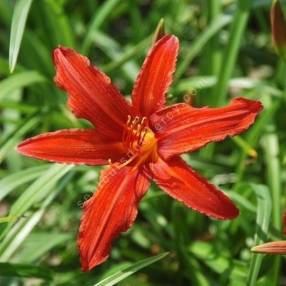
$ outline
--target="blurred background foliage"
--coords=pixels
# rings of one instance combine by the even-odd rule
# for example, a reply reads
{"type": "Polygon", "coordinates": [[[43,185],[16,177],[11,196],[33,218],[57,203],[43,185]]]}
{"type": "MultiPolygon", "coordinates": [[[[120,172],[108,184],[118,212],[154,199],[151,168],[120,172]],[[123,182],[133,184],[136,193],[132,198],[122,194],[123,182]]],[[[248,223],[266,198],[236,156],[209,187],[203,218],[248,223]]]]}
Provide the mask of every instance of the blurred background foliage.
{"type": "Polygon", "coordinates": [[[285,110],[286,65],[274,52],[271,42],[271,32],[269,18],[270,0],[237,1],[233,0],[172,1],[168,0],[108,0],[104,1],[88,0],[0,0],[0,254],[0,285],[113,285],[118,282],[122,285],[285,285],[285,258],[250,254],[250,247],[264,241],[281,238],[281,216],[285,206],[286,154],[285,110]],[[241,215],[233,221],[215,221],[184,207],[167,196],[154,185],[141,203],[137,223],[115,242],[110,260],[88,273],[81,273],[76,242],[76,236],[80,220],[82,203],[92,194],[97,184],[99,167],[54,165],[23,157],[16,153],[15,147],[22,139],[44,132],[67,128],[88,126],[86,122],[77,120],[66,107],[66,95],[53,84],[54,69],[51,58],[52,49],[60,45],[71,47],[90,57],[95,64],[108,74],[127,97],[151,42],[160,18],[164,18],[166,31],[175,34],[180,40],[180,50],[174,82],[168,96],[169,103],[191,101],[193,105],[223,106],[235,95],[261,100],[265,109],[254,126],[242,136],[209,146],[201,151],[184,156],[188,162],[229,195],[241,209],[241,215]],[[10,74],[9,66],[16,69],[10,74]]]}

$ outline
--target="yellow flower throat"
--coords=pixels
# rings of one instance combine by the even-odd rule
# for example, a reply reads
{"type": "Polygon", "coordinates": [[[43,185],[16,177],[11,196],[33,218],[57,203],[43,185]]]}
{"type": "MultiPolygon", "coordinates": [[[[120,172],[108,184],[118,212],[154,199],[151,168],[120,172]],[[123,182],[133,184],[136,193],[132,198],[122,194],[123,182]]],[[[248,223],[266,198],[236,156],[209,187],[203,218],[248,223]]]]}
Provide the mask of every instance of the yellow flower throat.
{"type": "Polygon", "coordinates": [[[127,153],[130,158],[124,165],[126,165],[132,161],[134,162],[136,166],[140,165],[148,161],[153,162],[157,161],[158,157],[157,150],[157,140],[153,131],[148,127],[148,121],[146,117],[141,118],[137,116],[133,118],[128,114],[128,117],[123,134],[122,140],[124,148],[125,148],[127,153]]]}

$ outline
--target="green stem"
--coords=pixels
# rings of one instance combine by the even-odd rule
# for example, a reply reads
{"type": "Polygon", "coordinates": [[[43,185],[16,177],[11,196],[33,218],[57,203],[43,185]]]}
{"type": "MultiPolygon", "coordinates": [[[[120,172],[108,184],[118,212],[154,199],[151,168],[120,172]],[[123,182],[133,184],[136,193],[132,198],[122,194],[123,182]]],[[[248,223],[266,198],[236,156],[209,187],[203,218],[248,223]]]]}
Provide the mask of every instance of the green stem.
{"type": "MultiPolygon", "coordinates": [[[[219,42],[218,37],[213,37],[209,42],[207,48],[207,57],[203,60],[208,70],[201,71],[208,74],[213,75],[217,78],[220,70],[221,62],[221,51],[219,48],[219,42]]],[[[208,23],[211,27],[219,17],[221,9],[221,5],[220,1],[216,1],[208,0],[207,5],[207,10],[209,11],[208,18],[208,23]]],[[[209,90],[206,90],[199,99],[201,99],[200,102],[203,105],[213,105],[214,99],[215,94],[210,93],[209,90]]],[[[211,159],[213,153],[214,145],[212,144],[205,148],[200,151],[201,157],[207,160],[211,159]]]]}
{"type": "Polygon", "coordinates": [[[279,145],[277,136],[274,129],[274,125],[269,125],[270,132],[264,136],[264,147],[267,176],[268,185],[272,192],[273,204],[273,225],[279,232],[281,229],[281,214],[282,216],[281,207],[281,184],[280,167],[278,155],[279,153],[279,145]]]}
{"type": "MultiPolygon", "coordinates": [[[[279,147],[278,138],[275,132],[274,125],[269,125],[270,132],[264,136],[263,149],[264,147],[266,165],[267,177],[268,184],[272,194],[273,206],[273,210],[272,223],[275,229],[279,232],[281,231],[282,216],[281,205],[281,186],[280,165],[278,156],[279,152],[279,147]]],[[[273,263],[271,274],[271,281],[272,285],[279,285],[279,278],[281,261],[281,257],[275,257],[273,263]]]]}
{"type": "Polygon", "coordinates": [[[275,80],[278,86],[282,87],[282,88],[285,92],[286,86],[285,80],[286,68],[286,64],[284,60],[280,59],[277,66],[275,76],[275,80]]]}
{"type": "Polygon", "coordinates": [[[213,98],[217,98],[216,99],[215,105],[218,106],[222,105],[225,101],[227,93],[227,88],[228,82],[233,72],[235,63],[237,59],[238,52],[248,19],[249,13],[248,9],[239,8],[235,13],[234,20],[231,26],[230,31],[230,37],[228,43],[223,66],[221,67],[217,83],[214,90],[214,94],[213,98]]]}
{"type": "MultiPolygon", "coordinates": [[[[250,145],[252,148],[256,148],[261,135],[264,132],[265,126],[271,119],[271,118],[276,111],[280,104],[280,101],[278,101],[272,102],[269,95],[261,95],[260,93],[260,100],[262,101],[264,108],[264,110],[261,115],[256,122],[252,127],[245,139],[250,145]]],[[[236,190],[240,184],[243,179],[246,167],[246,164],[247,154],[244,149],[240,157],[236,170],[237,178],[237,182],[235,186],[234,185],[234,190],[236,190]]]]}
{"type": "MultiPolygon", "coordinates": [[[[253,184],[250,185],[254,192],[256,196],[257,201],[256,222],[256,230],[254,238],[255,245],[262,244],[263,240],[258,233],[263,232],[264,234],[268,233],[269,225],[271,214],[271,208],[272,204],[269,189],[264,185],[259,185],[253,184]]],[[[246,285],[249,286],[255,286],[257,281],[262,262],[263,255],[254,253],[252,253],[250,261],[249,268],[246,285]]]]}
{"type": "Polygon", "coordinates": [[[102,5],[97,11],[97,12],[94,16],[89,27],[86,35],[83,41],[81,51],[83,54],[87,54],[92,43],[94,34],[100,27],[111,13],[115,6],[118,4],[119,0],[107,0],[102,5]]]}
{"type": "MultiPolygon", "coordinates": [[[[241,41],[244,33],[248,18],[249,14],[249,10],[245,7],[239,7],[236,12],[229,32],[230,36],[225,54],[223,66],[222,64],[218,75],[218,80],[213,92],[211,96],[211,105],[220,106],[224,104],[226,100],[227,91],[228,83],[234,70],[234,66],[236,62],[241,41]]],[[[202,156],[206,159],[211,159],[213,155],[215,149],[213,143],[206,148],[202,152],[202,156]]]]}
{"type": "Polygon", "coordinates": [[[219,31],[231,21],[231,17],[224,15],[222,15],[199,36],[196,39],[193,43],[191,47],[188,51],[184,56],[184,59],[180,64],[177,69],[175,76],[175,80],[178,81],[183,75],[190,64],[191,62],[195,57],[202,49],[211,38],[219,31]]]}
{"type": "Polygon", "coordinates": [[[122,65],[137,55],[138,55],[145,49],[150,45],[151,38],[150,36],[144,39],[133,47],[125,52],[117,59],[110,63],[103,66],[102,65],[102,70],[107,73],[109,73],[115,69],[119,68],[122,65]]]}
{"type": "MultiPolygon", "coordinates": [[[[221,52],[218,47],[218,37],[215,37],[210,40],[209,47],[208,47],[210,52],[209,55],[210,71],[211,75],[216,75],[218,72],[220,67],[221,53],[221,52]]],[[[208,3],[208,10],[210,11],[208,17],[208,22],[211,24],[217,19],[221,11],[221,3],[222,2],[218,1],[209,0],[208,3]]]]}

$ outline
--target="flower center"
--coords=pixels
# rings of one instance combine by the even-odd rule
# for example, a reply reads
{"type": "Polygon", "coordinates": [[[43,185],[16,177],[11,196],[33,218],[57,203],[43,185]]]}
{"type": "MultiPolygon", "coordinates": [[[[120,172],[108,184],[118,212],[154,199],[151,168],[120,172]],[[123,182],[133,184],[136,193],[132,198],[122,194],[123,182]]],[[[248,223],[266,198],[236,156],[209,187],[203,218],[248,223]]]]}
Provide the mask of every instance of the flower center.
{"type": "Polygon", "coordinates": [[[128,116],[122,140],[123,144],[127,151],[128,155],[132,158],[136,159],[136,165],[141,164],[148,160],[152,161],[156,161],[158,157],[157,152],[157,140],[153,132],[148,125],[148,121],[146,117],[141,118],[137,116],[133,118],[129,115],[128,116]]]}

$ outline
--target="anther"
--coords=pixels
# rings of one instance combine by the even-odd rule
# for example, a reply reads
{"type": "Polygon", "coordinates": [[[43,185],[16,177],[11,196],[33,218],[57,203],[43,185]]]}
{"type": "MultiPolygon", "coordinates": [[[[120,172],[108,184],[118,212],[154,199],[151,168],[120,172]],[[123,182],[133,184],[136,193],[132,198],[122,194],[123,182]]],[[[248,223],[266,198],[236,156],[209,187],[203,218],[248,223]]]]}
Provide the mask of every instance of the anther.
{"type": "Polygon", "coordinates": [[[139,118],[140,117],[136,116],[133,121],[132,124],[132,126],[134,126],[138,123],[139,119],[139,118]]]}
{"type": "Polygon", "coordinates": [[[129,114],[127,120],[126,125],[129,126],[131,120],[131,116],[129,114]]]}
{"type": "Polygon", "coordinates": [[[137,136],[141,134],[140,133],[142,125],[139,123],[137,126],[136,134],[137,136]]]}
{"type": "Polygon", "coordinates": [[[141,125],[145,125],[146,121],[147,123],[147,118],[145,117],[143,117],[141,121],[141,125]]]}

